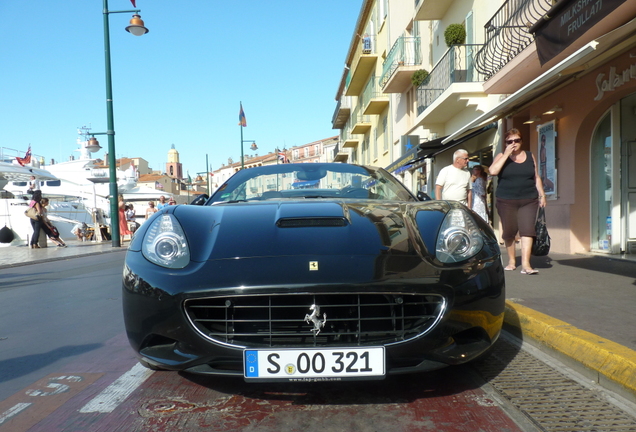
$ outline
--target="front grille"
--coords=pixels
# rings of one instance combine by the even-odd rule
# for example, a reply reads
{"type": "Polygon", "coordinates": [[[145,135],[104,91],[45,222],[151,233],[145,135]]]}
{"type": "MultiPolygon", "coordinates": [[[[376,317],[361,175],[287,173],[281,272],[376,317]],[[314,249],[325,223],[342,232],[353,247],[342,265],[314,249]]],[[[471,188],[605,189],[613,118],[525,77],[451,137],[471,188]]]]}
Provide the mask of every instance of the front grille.
{"type": "Polygon", "coordinates": [[[185,311],[193,326],[205,337],[217,342],[244,347],[355,346],[362,346],[388,344],[408,340],[419,336],[430,330],[440,318],[445,306],[444,297],[434,294],[383,293],[315,294],[223,296],[186,300],[185,311]],[[311,318],[311,305],[318,305],[320,313],[316,317],[318,322],[325,324],[317,331],[313,322],[305,322],[306,314],[311,318]]]}

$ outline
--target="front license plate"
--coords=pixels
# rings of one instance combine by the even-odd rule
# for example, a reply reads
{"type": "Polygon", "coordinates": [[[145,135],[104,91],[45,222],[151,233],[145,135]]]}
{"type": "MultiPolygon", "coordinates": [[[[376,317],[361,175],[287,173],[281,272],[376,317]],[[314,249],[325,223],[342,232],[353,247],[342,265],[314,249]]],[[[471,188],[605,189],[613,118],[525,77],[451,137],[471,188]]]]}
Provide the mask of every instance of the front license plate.
{"type": "Polygon", "coordinates": [[[259,350],[244,350],[245,380],[293,381],[335,381],[339,380],[383,378],[385,374],[385,358],[384,347],[369,347],[365,348],[349,348],[327,349],[319,348],[297,349],[259,350]]]}

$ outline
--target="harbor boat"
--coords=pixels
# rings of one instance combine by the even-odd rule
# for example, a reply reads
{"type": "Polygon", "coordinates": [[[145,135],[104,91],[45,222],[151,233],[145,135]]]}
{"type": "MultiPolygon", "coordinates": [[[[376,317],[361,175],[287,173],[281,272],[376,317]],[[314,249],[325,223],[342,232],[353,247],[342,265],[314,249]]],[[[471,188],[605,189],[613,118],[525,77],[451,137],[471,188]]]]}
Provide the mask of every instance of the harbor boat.
{"type": "MultiPolygon", "coordinates": [[[[39,183],[55,183],[59,182],[55,175],[46,170],[39,167],[39,163],[35,160],[23,165],[13,162],[8,162],[4,158],[0,162],[0,228],[11,234],[2,235],[0,246],[27,245],[33,232],[30,220],[24,213],[28,208],[32,196],[27,193],[28,183],[33,176],[39,183]],[[20,187],[21,191],[15,191],[15,187],[20,187]]],[[[71,202],[60,202],[52,200],[48,212],[49,218],[59,231],[63,238],[75,237],[71,231],[76,224],[83,222],[91,222],[92,219],[90,213],[71,202]]]]}
{"type": "MultiPolygon", "coordinates": [[[[88,139],[90,132],[85,128],[79,128],[80,137],[77,141],[80,156],[64,162],[56,163],[41,168],[37,160],[33,159],[32,166],[21,166],[10,163],[12,170],[0,171],[0,177],[4,176],[5,180],[2,203],[0,203],[0,228],[4,225],[8,226],[17,234],[11,245],[26,244],[32,232],[30,221],[23,215],[30,199],[28,192],[28,182],[31,175],[35,175],[39,183],[43,196],[49,198],[48,216],[58,229],[63,239],[75,238],[72,229],[78,224],[85,223],[97,233],[95,240],[103,240],[101,228],[110,226],[110,174],[108,169],[103,167],[98,159],[92,158],[91,154],[101,149],[95,140],[88,139]],[[21,211],[15,211],[18,206],[22,207],[21,211]],[[20,175],[15,173],[21,169],[20,175]]],[[[122,195],[125,202],[133,204],[136,211],[136,220],[140,225],[145,219],[145,213],[149,201],[158,201],[160,196],[170,197],[170,195],[158,190],[137,185],[138,174],[134,165],[131,163],[116,169],[118,193],[122,195]]]]}
{"type": "MultiPolygon", "coordinates": [[[[102,161],[92,157],[92,154],[100,150],[102,146],[91,136],[89,128],[83,127],[78,129],[79,137],[77,141],[79,156],[68,161],[54,164],[47,166],[47,170],[58,178],[61,182],[44,182],[41,187],[43,194],[48,197],[76,197],[76,201],[93,212],[98,222],[110,225],[110,170],[104,166],[102,161]]],[[[116,168],[118,194],[122,195],[125,202],[133,205],[136,211],[136,222],[142,224],[145,219],[145,213],[150,201],[157,202],[162,195],[169,199],[171,195],[159,190],[138,185],[139,174],[133,162],[129,160],[116,168]]]]}

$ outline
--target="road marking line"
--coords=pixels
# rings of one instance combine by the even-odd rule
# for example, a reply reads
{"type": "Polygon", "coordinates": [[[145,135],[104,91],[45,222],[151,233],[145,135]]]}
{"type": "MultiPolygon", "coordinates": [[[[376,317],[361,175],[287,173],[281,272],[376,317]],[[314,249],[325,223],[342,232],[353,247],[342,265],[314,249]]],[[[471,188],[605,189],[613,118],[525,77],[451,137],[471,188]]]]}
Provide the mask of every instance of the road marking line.
{"type": "Polygon", "coordinates": [[[30,403],[18,403],[8,410],[1,414],[0,415],[0,424],[1,424],[8,420],[30,406],[32,404],[30,403]]]}
{"type": "Polygon", "coordinates": [[[106,388],[99,394],[80,409],[79,413],[91,413],[95,412],[102,413],[111,413],[120,404],[137,388],[148,378],[153,374],[153,371],[148,369],[138,363],[136,365],[106,388]]]}

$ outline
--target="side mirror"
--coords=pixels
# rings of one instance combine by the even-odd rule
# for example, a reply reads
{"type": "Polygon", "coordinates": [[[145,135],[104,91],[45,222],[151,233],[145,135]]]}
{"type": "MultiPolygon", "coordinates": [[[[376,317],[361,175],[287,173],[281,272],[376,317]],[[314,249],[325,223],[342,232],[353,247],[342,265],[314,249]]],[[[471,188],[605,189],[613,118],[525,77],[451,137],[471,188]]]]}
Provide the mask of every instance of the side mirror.
{"type": "Polygon", "coordinates": [[[421,191],[419,191],[416,196],[419,201],[428,201],[433,199],[427,194],[421,191]]]}
{"type": "Polygon", "coordinates": [[[210,197],[206,194],[201,194],[203,195],[200,195],[196,198],[189,204],[193,205],[197,205],[201,206],[204,205],[209,198],[210,197]]]}

